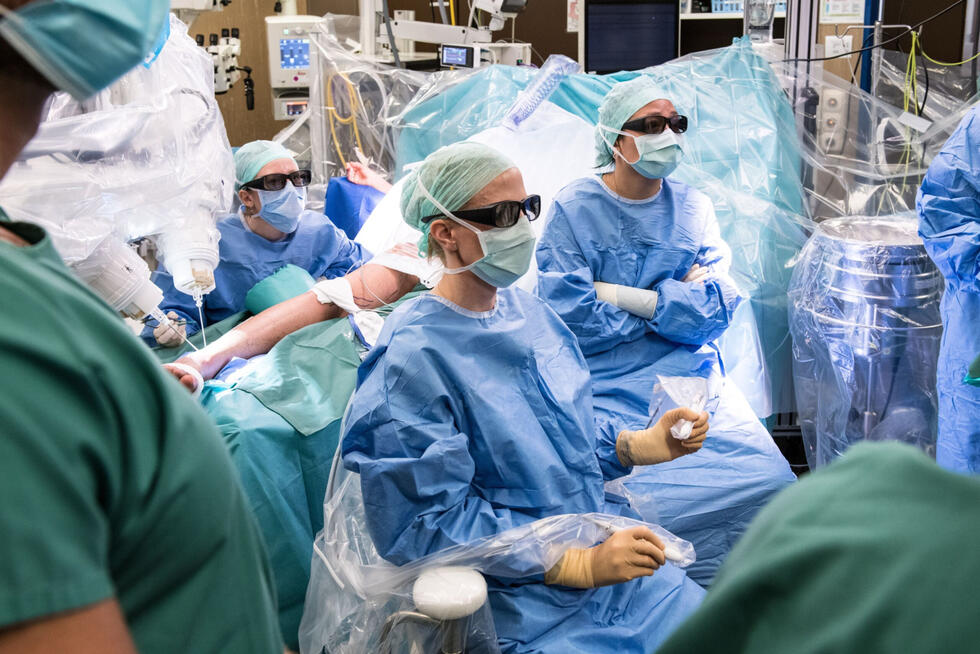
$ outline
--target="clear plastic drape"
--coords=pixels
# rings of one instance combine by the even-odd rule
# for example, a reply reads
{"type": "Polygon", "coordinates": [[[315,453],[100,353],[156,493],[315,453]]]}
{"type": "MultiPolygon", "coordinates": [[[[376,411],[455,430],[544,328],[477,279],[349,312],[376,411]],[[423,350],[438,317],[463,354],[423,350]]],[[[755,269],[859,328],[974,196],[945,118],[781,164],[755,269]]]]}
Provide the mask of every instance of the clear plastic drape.
{"type": "Polygon", "coordinates": [[[807,245],[795,270],[789,295],[798,408],[809,465],[813,468],[829,463],[854,443],[864,440],[900,440],[913,444],[934,456],[937,418],[936,369],[942,330],[939,308],[944,280],[928,256],[917,233],[917,221],[914,215],[885,217],[845,217],[823,221],[807,245]]]}

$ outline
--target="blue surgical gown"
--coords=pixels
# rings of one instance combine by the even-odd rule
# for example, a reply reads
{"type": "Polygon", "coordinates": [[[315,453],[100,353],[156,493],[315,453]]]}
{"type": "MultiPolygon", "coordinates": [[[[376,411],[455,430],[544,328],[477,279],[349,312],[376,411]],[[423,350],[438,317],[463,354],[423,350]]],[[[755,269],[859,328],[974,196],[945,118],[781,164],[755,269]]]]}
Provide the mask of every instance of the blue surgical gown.
{"type": "MultiPolygon", "coordinates": [[[[597,175],[574,181],[557,194],[536,254],[539,269],[537,294],[554,308],[578,338],[591,370],[596,418],[603,433],[611,434],[645,427],[657,374],[678,374],[656,368],[661,358],[689,355],[692,369],[707,355],[722,373],[720,357],[713,342],[728,326],[742,296],[728,273],[731,251],[721,236],[711,203],[705,195],[682,183],[664,179],[660,193],[647,200],[629,200],[614,194],[597,175]],[[655,314],[649,321],[596,298],[595,281],[655,290],[659,293],[655,314]],[[688,283],[681,281],[695,263],[712,271],[706,282],[688,283]]],[[[660,497],[657,515],[644,514],[693,542],[700,558],[692,578],[708,584],[737,535],[771,494],[795,478],[786,462],[737,389],[729,383],[722,393],[736,395],[723,405],[731,414],[727,424],[715,420],[703,451],[682,460],[645,469],[627,481],[627,487],[647,496],[660,497]],[[714,481],[705,485],[693,483],[689,467],[701,466],[714,481]],[[768,477],[777,481],[759,488],[755,480],[768,477]],[[734,451],[746,454],[732,464],[734,451]]]]}
{"type": "Polygon", "coordinates": [[[980,472],[980,388],[963,384],[969,365],[980,352],[980,107],[973,107],[931,163],[918,194],[917,207],[920,220],[919,233],[931,258],[945,277],[946,289],[940,305],[944,331],[941,342],[937,373],[937,387],[939,399],[939,429],[937,445],[937,462],[948,469],[976,473],[980,472]]]}
{"type": "MultiPolygon", "coordinates": [[[[404,304],[388,318],[379,340],[361,366],[342,441],[345,467],[359,473],[369,531],[381,557],[400,565],[454,545],[462,544],[556,514],[600,512],[637,517],[622,498],[605,494],[603,482],[627,473],[615,455],[615,442],[595,430],[588,370],[573,334],[543,302],[522,290],[500,290],[494,310],[483,313],[469,312],[431,293],[404,304]]],[[[520,579],[488,579],[491,605],[501,647],[506,652],[592,652],[649,653],[700,603],[703,591],[678,568],[667,564],[652,576],[598,589],[582,590],[544,585],[538,561],[509,561],[520,579]]]]}
{"type": "MultiPolygon", "coordinates": [[[[205,328],[245,309],[245,295],[253,286],[287,264],[293,264],[308,271],[315,278],[332,278],[340,276],[366,262],[372,255],[360,245],[352,241],[323,215],[312,211],[303,211],[297,230],[278,241],[270,241],[246,229],[239,214],[233,214],[220,221],[217,226],[221,236],[219,244],[219,264],[215,271],[216,288],[204,297],[203,307],[205,328]]],[[[170,274],[161,266],[154,274],[153,280],[165,293],[161,308],[165,312],[174,311],[181,318],[188,321],[187,334],[192,335],[201,329],[197,309],[191,296],[176,289],[170,274]]],[[[141,335],[151,345],[157,345],[152,333],[156,321],[151,321],[141,335]]]]}

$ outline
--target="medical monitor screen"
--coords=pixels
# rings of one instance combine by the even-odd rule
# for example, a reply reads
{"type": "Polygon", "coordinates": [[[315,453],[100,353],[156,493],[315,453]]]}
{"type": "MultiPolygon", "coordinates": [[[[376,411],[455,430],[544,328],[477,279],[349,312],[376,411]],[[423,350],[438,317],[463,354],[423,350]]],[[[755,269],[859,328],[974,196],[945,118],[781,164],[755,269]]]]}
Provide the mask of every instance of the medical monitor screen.
{"type": "Polygon", "coordinates": [[[280,65],[282,69],[308,69],[310,65],[310,41],[307,39],[280,39],[280,65]]]}
{"type": "Polygon", "coordinates": [[[448,67],[473,67],[473,49],[469,47],[460,47],[443,45],[441,50],[442,54],[441,59],[441,65],[448,67]]]}
{"type": "Polygon", "coordinates": [[[660,1],[632,2],[628,0],[606,1],[588,0],[585,4],[585,22],[586,26],[585,47],[586,70],[590,72],[609,73],[624,70],[635,70],[663,63],[677,57],[678,4],[676,0],[660,1]]]}

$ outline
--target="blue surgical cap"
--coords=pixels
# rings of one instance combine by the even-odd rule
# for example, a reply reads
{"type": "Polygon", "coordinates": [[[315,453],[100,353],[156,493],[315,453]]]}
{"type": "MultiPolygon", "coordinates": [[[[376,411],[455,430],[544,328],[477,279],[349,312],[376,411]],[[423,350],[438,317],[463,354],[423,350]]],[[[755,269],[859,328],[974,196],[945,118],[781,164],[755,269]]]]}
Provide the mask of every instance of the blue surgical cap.
{"type": "Polygon", "coordinates": [[[603,129],[603,126],[616,130],[621,130],[623,125],[635,113],[644,106],[655,100],[665,98],[666,94],[651,78],[642,75],[633,79],[615,84],[604,98],[599,109],[598,123],[595,130],[596,167],[606,167],[613,163],[614,158],[611,146],[617,138],[616,132],[603,129]]]}
{"type": "Polygon", "coordinates": [[[241,147],[234,155],[236,178],[237,183],[236,188],[240,188],[244,184],[255,179],[262,168],[270,162],[280,159],[290,159],[295,163],[292,153],[280,144],[272,141],[259,140],[251,142],[241,147]]]}
{"type": "Polygon", "coordinates": [[[450,212],[458,210],[487,185],[502,173],[517,166],[511,160],[490,146],[474,142],[461,142],[441,148],[428,156],[417,169],[406,178],[401,197],[401,213],[406,223],[422,232],[419,248],[423,254],[427,252],[429,223],[422,223],[423,218],[441,213],[419,188],[420,182],[431,195],[450,212]]]}

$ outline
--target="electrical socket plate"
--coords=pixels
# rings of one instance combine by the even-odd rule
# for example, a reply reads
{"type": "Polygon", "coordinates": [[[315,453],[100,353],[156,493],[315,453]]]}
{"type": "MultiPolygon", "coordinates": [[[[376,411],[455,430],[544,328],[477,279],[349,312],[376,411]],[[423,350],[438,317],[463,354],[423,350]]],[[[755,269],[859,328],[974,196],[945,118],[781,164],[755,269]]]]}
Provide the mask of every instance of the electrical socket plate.
{"type": "Polygon", "coordinates": [[[840,37],[831,35],[825,38],[825,56],[830,57],[838,56],[844,54],[853,50],[853,35],[845,35],[840,37]]]}

